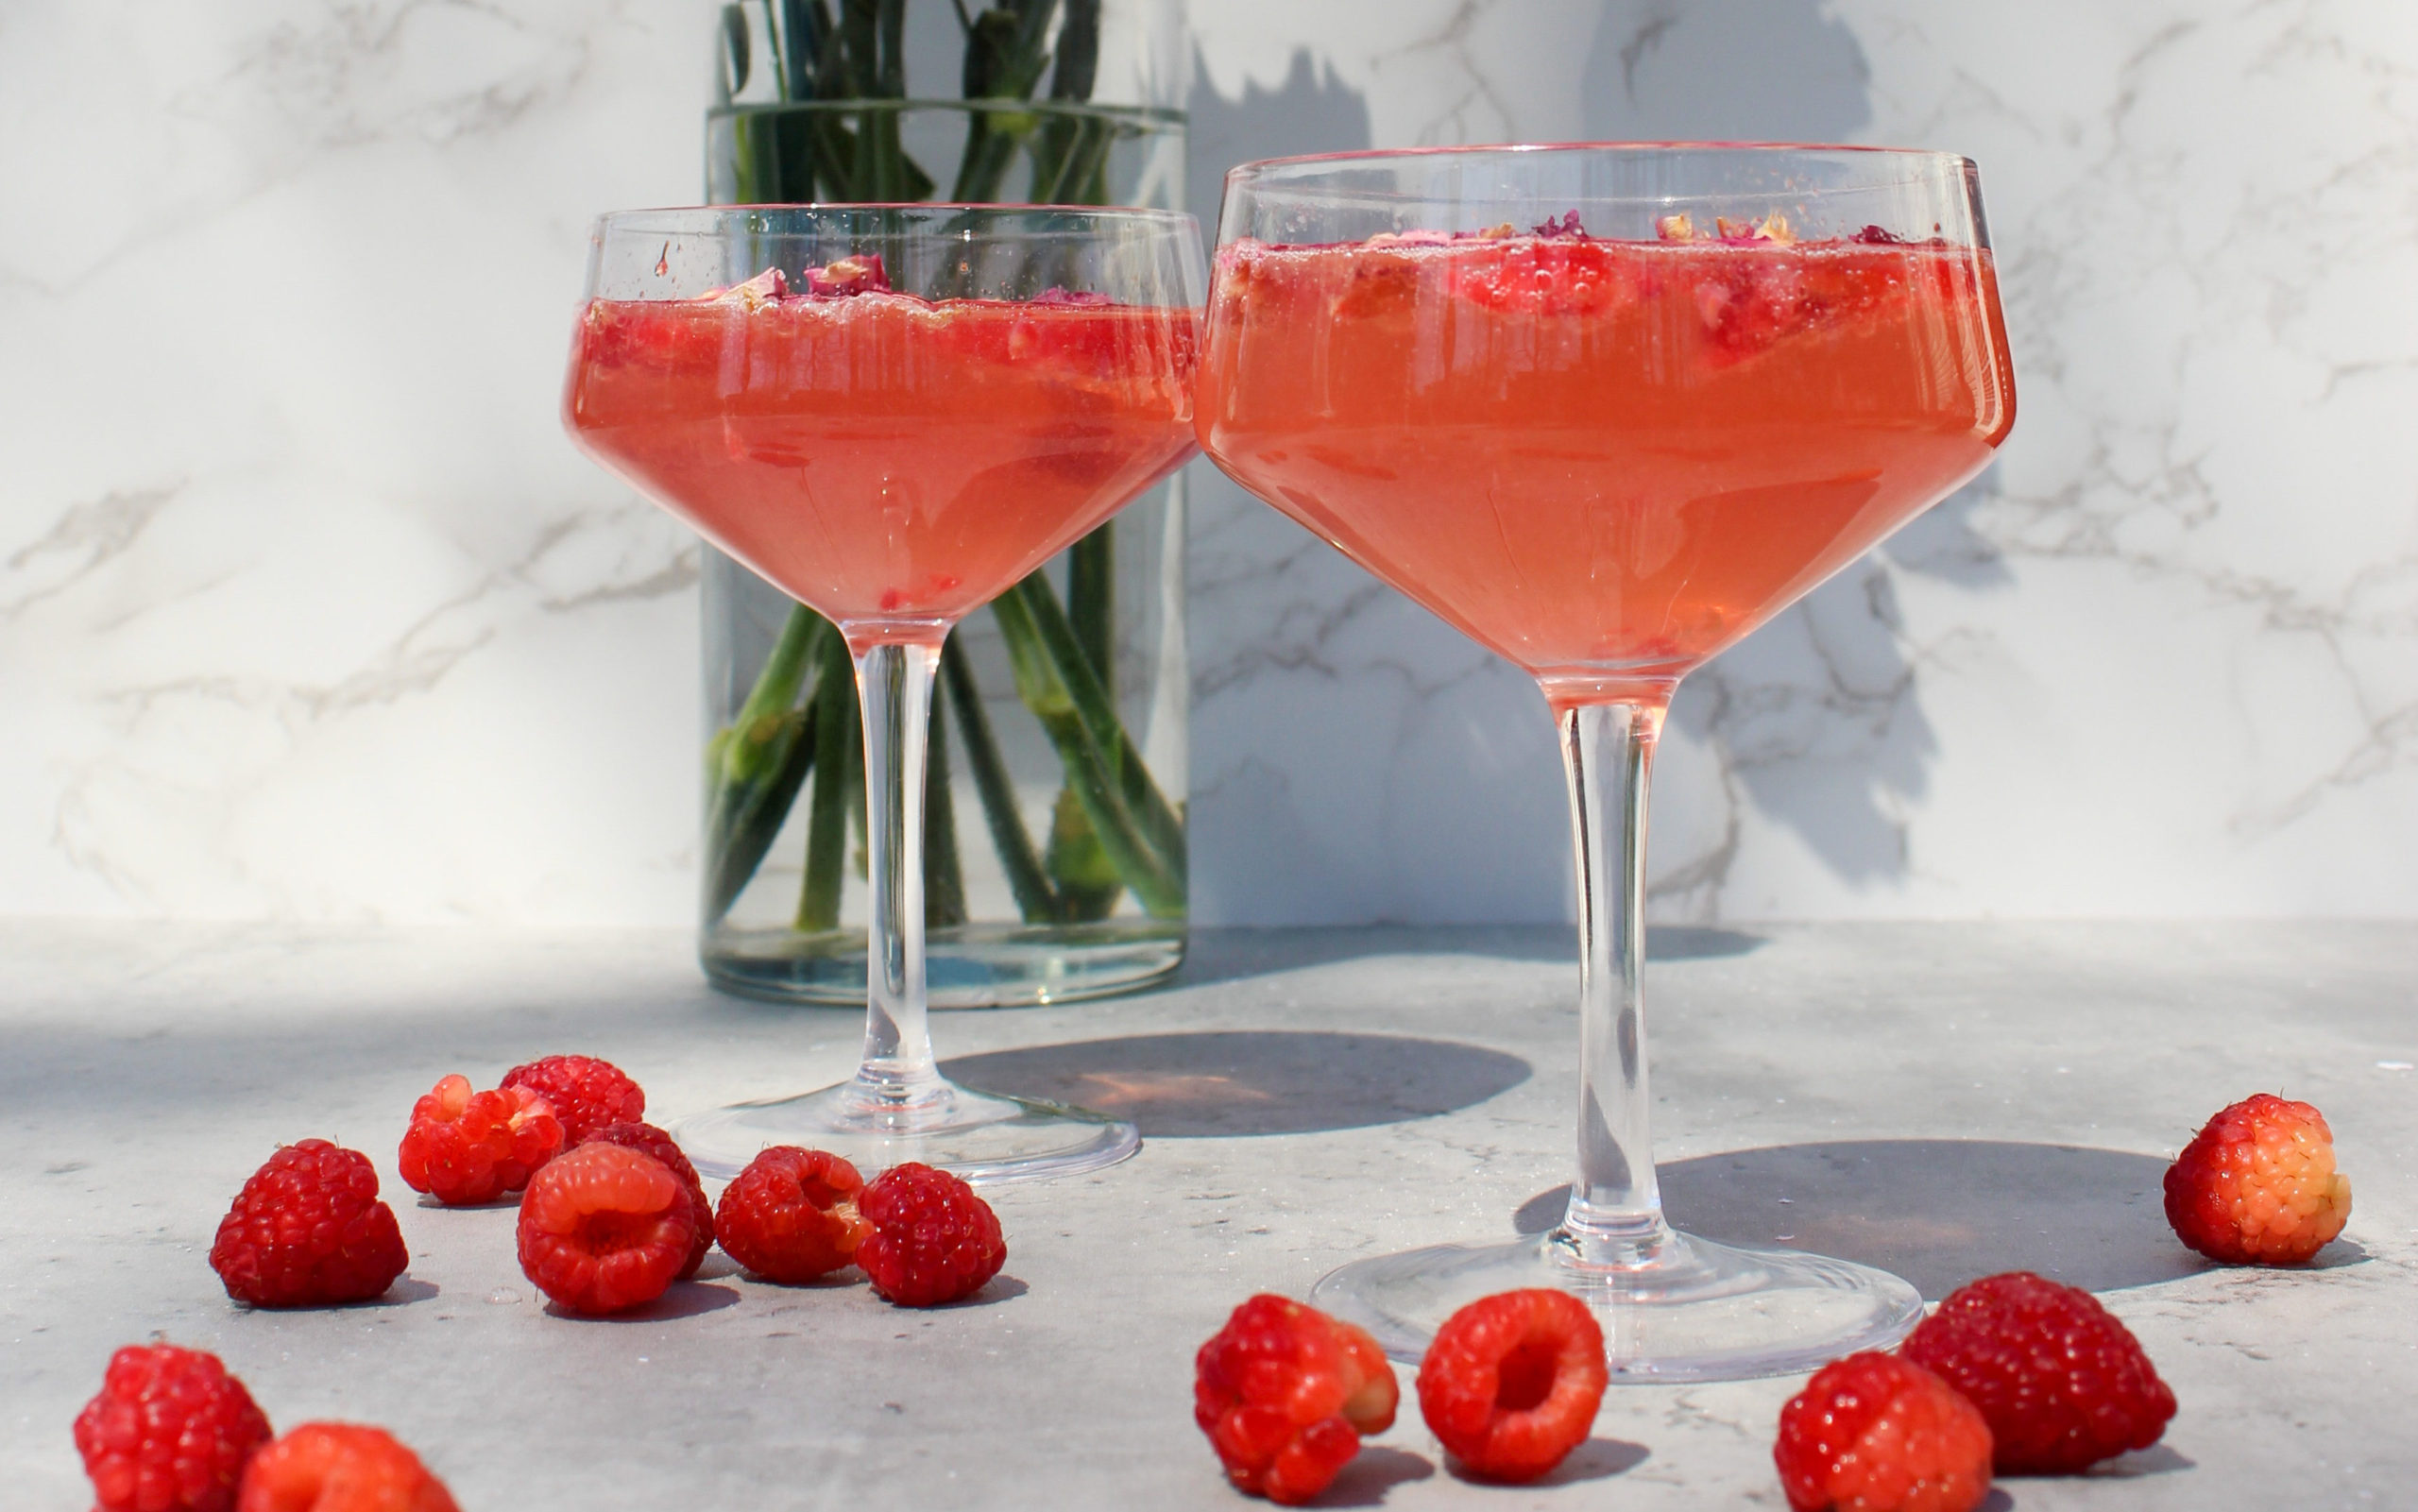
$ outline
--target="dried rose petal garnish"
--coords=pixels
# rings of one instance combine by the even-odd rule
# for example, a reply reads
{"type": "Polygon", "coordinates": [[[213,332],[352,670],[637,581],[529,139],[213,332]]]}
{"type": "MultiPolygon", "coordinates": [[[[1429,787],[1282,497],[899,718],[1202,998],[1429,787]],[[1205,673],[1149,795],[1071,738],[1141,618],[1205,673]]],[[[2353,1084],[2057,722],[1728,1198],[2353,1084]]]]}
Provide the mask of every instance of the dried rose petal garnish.
{"type": "Polygon", "coordinates": [[[821,268],[809,267],[803,271],[808,295],[817,297],[843,297],[872,292],[892,292],[883,261],[878,254],[863,253],[838,260],[821,268]]]}
{"type": "Polygon", "coordinates": [[[1723,241],[1733,243],[1768,243],[1780,246],[1792,246],[1796,240],[1785,217],[1777,212],[1771,212],[1760,222],[1734,220],[1726,216],[1716,217],[1717,233],[1723,241]]]}
{"type": "Polygon", "coordinates": [[[736,303],[746,311],[753,312],[776,302],[789,295],[788,280],[778,268],[768,268],[750,280],[727,289],[708,291],[704,299],[736,303]]]}

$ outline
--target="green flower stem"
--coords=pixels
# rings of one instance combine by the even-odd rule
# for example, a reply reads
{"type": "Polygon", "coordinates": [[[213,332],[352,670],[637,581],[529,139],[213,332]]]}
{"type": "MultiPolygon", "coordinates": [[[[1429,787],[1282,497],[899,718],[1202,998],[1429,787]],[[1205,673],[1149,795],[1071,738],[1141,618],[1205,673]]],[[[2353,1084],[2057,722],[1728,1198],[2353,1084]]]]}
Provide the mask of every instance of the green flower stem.
{"type": "Polygon", "coordinates": [[[1077,642],[1101,686],[1103,694],[1113,707],[1115,695],[1114,646],[1115,626],[1114,520],[1103,523],[1068,549],[1067,615],[1077,642]]]}
{"type": "Polygon", "coordinates": [[[804,605],[794,605],[728,734],[732,737],[723,748],[718,773],[723,783],[734,785],[753,780],[772,764],[764,752],[765,740],[755,733],[762,729],[768,736],[772,724],[793,710],[812,660],[818,635],[828,623],[804,605]]]}
{"type": "Polygon", "coordinates": [[[836,928],[847,858],[848,820],[856,785],[850,780],[862,764],[860,720],[851,660],[844,640],[835,634],[822,640],[815,703],[817,745],[809,811],[806,858],[795,926],[803,933],[836,928]]]}
{"type": "Polygon", "coordinates": [[[717,734],[708,750],[707,842],[708,919],[719,919],[751,877],[778,831],[815,756],[813,710],[795,707],[826,622],[804,607],[793,609],[733,723],[717,734]]]}
{"type": "Polygon", "coordinates": [[[816,756],[816,707],[811,705],[779,717],[772,741],[773,763],[763,779],[741,785],[718,785],[708,802],[707,855],[710,876],[707,909],[707,922],[720,921],[751,878],[775,841],[816,756]]]}
{"type": "MultiPolygon", "coordinates": [[[[1120,875],[1092,828],[1070,779],[1055,806],[1046,861],[1061,900],[1063,915],[1070,920],[1094,921],[1110,915],[1123,888],[1120,875]]],[[[1115,695],[1115,658],[1114,521],[1105,522],[1068,550],[1067,615],[1077,641],[1113,707],[1115,695]]]]}
{"type": "Polygon", "coordinates": [[[1039,572],[1017,584],[991,604],[1007,644],[1020,696],[1043,725],[1062,757],[1070,788],[1109,859],[1148,912],[1162,918],[1182,917],[1185,905],[1185,861],[1182,825],[1154,785],[1086,661],[1054,593],[1039,572]]]}
{"type": "Polygon", "coordinates": [[[1105,752],[1123,798],[1151,846],[1179,878],[1187,866],[1183,823],[1154,784],[1139,753],[1121,724],[1112,697],[1086,662],[1072,627],[1047,580],[1036,573],[1023,580],[1017,589],[1052,664],[1068,691],[1089,739],[1105,752]]]}
{"type": "Polygon", "coordinates": [[[968,916],[950,785],[946,713],[945,702],[935,697],[928,714],[928,741],[926,781],[923,869],[926,923],[928,929],[963,925],[968,916]]]}
{"type": "Polygon", "coordinates": [[[942,681],[947,703],[954,712],[993,842],[1022,918],[1028,923],[1050,922],[1062,917],[1059,901],[1020,816],[1013,783],[994,736],[966,655],[953,638],[944,644],[941,665],[942,681]]]}

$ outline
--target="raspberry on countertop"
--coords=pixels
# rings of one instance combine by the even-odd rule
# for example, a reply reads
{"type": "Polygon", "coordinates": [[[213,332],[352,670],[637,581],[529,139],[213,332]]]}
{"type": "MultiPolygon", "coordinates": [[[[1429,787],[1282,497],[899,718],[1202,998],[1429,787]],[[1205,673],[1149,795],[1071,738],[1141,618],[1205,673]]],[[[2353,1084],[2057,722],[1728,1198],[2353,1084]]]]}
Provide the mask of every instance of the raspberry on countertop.
{"type": "Polygon", "coordinates": [[[523,1086],[475,1093],[467,1078],[449,1074],[417,1102],[398,1153],[399,1170],[406,1184],[449,1205],[481,1205],[524,1187],[534,1171],[562,1149],[563,1127],[543,1096],[523,1086]]]}
{"type": "Polygon", "coordinates": [[[2351,1210],[2351,1181],[2336,1168],[2332,1131],[2316,1107],[2262,1093],[2220,1111],[2194,1137],[2165,1174],[2165,1205],[2171,1227],[2188,1247],[2220,1263],[2286,1265],[2307,1262],[2341,1232],[2351,1210]]]}
{"type": "Polygon", "coordinates": [[[690,1260],[695,1232],[689,1193],[672,1170],[650,1155],[614,1144],[590,1142],[551,1162],[533,1179],[520,1205],[517,1239],[522,1272],[563,1309],[576,1314],[604,1315],[626,1310],[661,1297],[690,1260]]]}
{"type": "Polygon", "coordinates": [[[609,1062],[580,1055],[555,1055],[517,1066],[507,1072],[501,1083],[503,1088],[526,1087],[547,1101],[563,1126],[565,1148],[575,1147],[602,1129],[617,1123],[641,1121],[645,1112],[645,1095],[636,1082],[609,1062]]]}
{"type": "Polygon", "coordinates": [[[237,1512],[460,1512],[444,1483],[432,1474],[414,1453],[383,1429],[348,1423],[308,1422],[290,1431],[256,1454],[244,1478],[237,1512]]]}
{"type": "Polygon", "coordinates": [[[1280,1296],[1262,1294],[1247,1300],[1196,1353],[1195,1417],[1236,1488],[1283,1504],[1299,1505],[1322,1492],[1359,1451],[1361,1437],[1392,1426],[1400,1392],[1392,1368],[1367,1332],[1280,1296]]]}
{"type": "Polygon", "coordinates": [[[1900,1354],[1947,1380],[1981,1411],[1993,1435],[1995,1470],[2001,1474],[2073,1474],[2104,1458],[2154,1444],[2176,1410],[2176,1401],[2132,1334],[2089,1294],[2023,1271],[1977,1280],[1950,1294],[1900,1347],[1900,1354]]]}
{"type": "Polygon", "coordinates": [[[898,1305],[920,1307],[942,1305],[975,1294],[999,1271],[1008,1251],[995,1211],[964,1181],[952,1174],[917,1163],[905,1163],[881,1173],[858,1195],[858,1211],[871,1227],[856,1249],[856,1261],[878,1295],[898,1305]]]}
{"type": "Polygon", "coordinates": [[[763,1280],[792,1284],[808,1283],[855,1263],[858,1249],[871,1228],[857,1205],[864,1184],[853,1164],[837,1155],[792,1147],[774,1147],[761,1151],[723,1192],[715,1219],[723,1246],[735,1261],[763,1280]]]}
{"type": "Polygon", "coordinates": [[[262,1307],[296,1307],[364,1300],[383,1295],[407,1266],[408,1255],[391,1209],[378,1198],[379,1179],[367,1157],[316,1138],[279,1148],[246,1182],[218,1229],[209,1260],[231,1298],[262,1307]]]}
{"type": "Polygon", "coordinates": [[[1533,1480],[1550,1470],[1588,1436],[1608,1383],[1602,1330],[1586,1305],[1565,1291],[1534,1287],[1485,1297],[1459,1309],[1439,1328],[1422,1363],[1416,1382],[1423,1419],[1447,1450],[1471,1472],[1487,1478],[1513,1482],[1533,1480]]]}
{"type": "Polygon", "coordinates": [[[272,1436],[268,1421],[243,1385],[211,1353],[162,1344],[121,1347],[109,1362],[102,1389],[85,1405],[74,1423],[74,1439],[94,1486],[97,1512],[227,1512],[233,1507],[244,1466],[272,1436]]]}
{"type": "Polygon", "coordinates": [[[1792,1512],[1973,1512],[1988,1495],[1991,1484],[1992,1440],[1989,1427],[1976,1407],[1945,1381],[1915,1363],[1891,1355],[1862,1351],[1824,1366],[1782,1410],[1773,1456],[1792,1512]]]}
{"type": "Polygon", "coordinates": [[[681,1181],[689,1196],[691,1220],[695,1231],[690,1256],[674,1280],[686,1281],[694,1277],[716,1241],[717,1230],[713,1206],[692,1164],[666,1130],[644,1122],[624,1122],[608,1126],[590,1135],[587,1143],[607,1143],[646,1153],[663,1164],[681,1181]]]}

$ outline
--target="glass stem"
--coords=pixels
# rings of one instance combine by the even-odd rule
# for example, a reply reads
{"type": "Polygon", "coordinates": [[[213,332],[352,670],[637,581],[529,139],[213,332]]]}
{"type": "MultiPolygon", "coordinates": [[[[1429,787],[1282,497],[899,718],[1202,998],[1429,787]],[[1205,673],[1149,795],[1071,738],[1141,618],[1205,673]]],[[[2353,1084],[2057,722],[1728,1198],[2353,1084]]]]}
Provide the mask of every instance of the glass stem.
{"type": "Polygon", "coordinates": [[[1556,1237],[1579,1264],[1621,1266],[1650,1264],[1668,1243],[1650,1146],[1647,1062],[1642,983],[1644,944],[1643,901],[1648,776],[1665,708],[1661,703],[1623,702],[1562,706],[1556,711],[1573,815],[1580,953],[1581,1081],[1575,1171],[1562,1229],[1556,1237]]]}
{"type": "Polygon", "coordinates": [[[929,709],[940,646],[884,643],[855,651],[854,661],[864,728],[869,899],[867,1025],[862,1059],[854,1082],[860,1094],[878,1107],[907,1113],[946,1097],[946,1087],[935,1066],[928,1028],[922,852],[929,709]]]}

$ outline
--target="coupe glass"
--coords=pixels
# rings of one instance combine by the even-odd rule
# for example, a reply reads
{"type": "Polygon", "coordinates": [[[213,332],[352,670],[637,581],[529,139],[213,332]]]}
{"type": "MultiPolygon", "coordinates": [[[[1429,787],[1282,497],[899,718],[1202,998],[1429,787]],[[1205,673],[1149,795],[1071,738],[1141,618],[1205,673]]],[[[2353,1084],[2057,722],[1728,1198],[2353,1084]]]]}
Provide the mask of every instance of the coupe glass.
{"type": "MultiPolygon", "coordinates": [[[[952,624],[1105,519],[1190,456],[1198,303],[1203,280],[1198,229],[1188,215],[1151,211],[915,205],[677,209],[612,213],[598,222],[565,394],[565,423],[582,447],[753,569],[826,617],[853,664],[860,698],[871,969],[865,1049],[855,1079],[816,1092],[694,1115],[676,1131],[701,1171],[729,1177],[770,1144],[803,1144],[844,1154],[868,1172],[913,1159],[988,1182],[1067,1174],[1114,1164],[1138,1147],[1132,1125],[1089,1111],[959,1088],[937,1072],[927,1024],[922,868],[928,722],[938,654],[952,624]]],[[[1108,845],[1151,817],[1127,810],[1129,748],[1113,722],[1090,734],[1096,826],[1108,845]]],[[[818,739],[812,707],[755,709],[733,738],[765,744],[818,739]]],[[[1064,620],[1036,625],[1040,637],[1067,638],[1047,674],[1078,681],[1088,666],[1064,620]]],[[[1109,705],[1097,688],[1066,688],[1069,720],[1109,705]]],[[[848,761],[851,731],[821,731],[818,760],[848,761]]],[[[836,813],[822,833],[845,835],[836,813]]]]}
{"type": "Polygon", "coordinates": [[[1563,1287],[1596,1311],[1617,1376],[1678,1382],[1786,1373],[1896,1339],[1920,1316],[1916,1289],[1882,1271],[1795,1251],[1723,1246],[1674,1232],[1662,1217],[1650,1149],[1641,976],[1647,772],[1669,700],[1679,680],[1979,471],[2012,426],[2012,379],[1973,164],[1953,155],[1825,147],[1579,145],[1376,153],[1251,163],[1228,177],[1200,382],[1200,444],[1225,471],[1403,592],[1536,676],[1556,721],[1569,784],[1577,864],[1581,1025],[1576,1167],[1563,1221],[1546,1235],[1491,1246],[1437,1246],[1353,1263],[1317,1283],[1318,1301],[1370,1328],[1396,1359],[1417,1359],[1440,1320],[1475,1297],[1516,1287],[1563,1287]]]}

